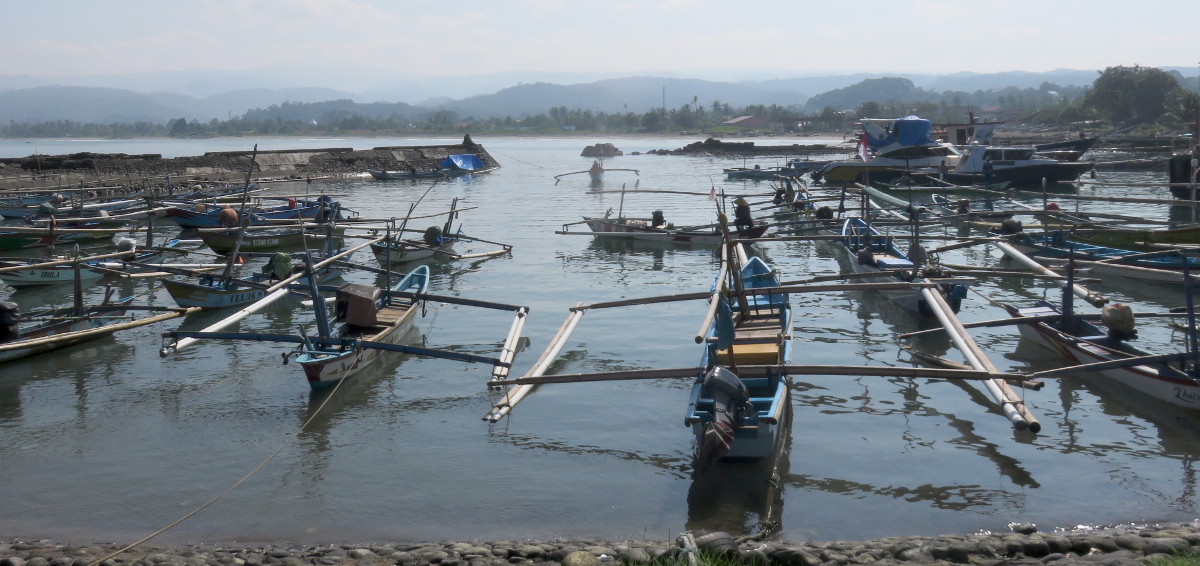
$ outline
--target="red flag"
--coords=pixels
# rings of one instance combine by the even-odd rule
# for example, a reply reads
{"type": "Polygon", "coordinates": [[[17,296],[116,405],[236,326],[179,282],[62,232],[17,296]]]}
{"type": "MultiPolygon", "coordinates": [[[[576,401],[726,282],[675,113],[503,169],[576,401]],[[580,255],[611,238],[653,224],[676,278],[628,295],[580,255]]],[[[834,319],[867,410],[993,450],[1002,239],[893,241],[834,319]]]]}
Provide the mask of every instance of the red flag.
{"type": "Polygon", "coordinates": [[[869,157],[867,142],[867,134],[863,131],[860,141],[858,152],[863,161],[867,161],[869,157]]]}
{"type": "Polygon", "coordinates": [[[715,183],[713,183],[709,195],[709,200],[711,200],[715,201],[716,199],[716,195],[717,195],[715,187],[715,183]]]}

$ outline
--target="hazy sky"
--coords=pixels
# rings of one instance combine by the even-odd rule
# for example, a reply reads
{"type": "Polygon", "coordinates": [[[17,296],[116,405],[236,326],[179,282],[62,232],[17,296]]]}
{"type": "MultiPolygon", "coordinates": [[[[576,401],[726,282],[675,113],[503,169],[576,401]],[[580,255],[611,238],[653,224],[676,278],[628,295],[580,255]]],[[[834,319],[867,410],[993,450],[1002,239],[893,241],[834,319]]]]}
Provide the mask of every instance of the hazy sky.
{"type": "Polygon", "coordinates": [[[472,0],[457,2],[415,0],[44,0],[27,6],[5,31],[0,47],[6,74],[57,76],[196,69],[247,69],[293,64],[299,74],[307,67],[352,63],[383,67],[398,74],[458,75],[502,71],[571,71],[630,74],[670,73],[677,76],[717,79],[735,72],[778,76],[854,72],[993,72],[1014,70],[1097,69],[1118,65],[1197,67],[1200,62],[1200,2],[1193,0],[725,0],[472,0]]]}

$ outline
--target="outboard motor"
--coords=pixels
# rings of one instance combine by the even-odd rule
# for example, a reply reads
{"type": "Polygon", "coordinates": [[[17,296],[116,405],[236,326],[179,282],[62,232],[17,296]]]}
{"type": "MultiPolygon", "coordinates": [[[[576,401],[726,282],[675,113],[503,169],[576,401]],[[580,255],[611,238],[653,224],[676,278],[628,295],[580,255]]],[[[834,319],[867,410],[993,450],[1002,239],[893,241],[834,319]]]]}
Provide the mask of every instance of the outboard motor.
{"type": "Polygon", "coordinates": [[[15,339],[19,336],[19,322],[20,316],[19,305],[14,302],[0,302],[0,343],[11,341],[15,339]]]}
{"type": "Polygon", "coordinates": [[[816,214],[816,218],[826,220],[834,218],[833,210],[828,206],[822,206],[817,209],[816,214]]]}
{"type": "Polygon", "coordinates": [[[662,210],[654,210],[652,213],[652,221],[651,225],[655,227],[665,226],[666,224],[665,218],[664,214],[662,210]]]}
{"type": "Polygon", "coordinates": [[[698,451],[697,459],[700,466],[707,467],[724,456],[730,450],[736,429],[740,428],[749,405],[749,392],[742,380],[731,371],[719,366],[713,368],[706,373],[702,386],[701,395],[713,399],[714,403],[712,412],[714,420],[706,426],[698,451]]]}
{"type": "Polygon", "coordinates": [[[119,252],[128,252],[136,250],[136,242],[132,239],[127,237],[123,237],[116,240],[116,247],[119,252]]]}

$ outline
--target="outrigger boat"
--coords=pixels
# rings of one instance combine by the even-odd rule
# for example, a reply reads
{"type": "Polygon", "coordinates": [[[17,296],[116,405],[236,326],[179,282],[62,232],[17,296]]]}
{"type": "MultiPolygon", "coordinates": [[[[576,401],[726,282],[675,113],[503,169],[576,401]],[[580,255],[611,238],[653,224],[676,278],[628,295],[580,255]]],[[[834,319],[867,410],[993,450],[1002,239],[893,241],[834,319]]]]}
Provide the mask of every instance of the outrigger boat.
{"type": "MultiPolygon", "coordinates": [[[[73,282],[76,276],[74,264],[78,263],[84,268],[79,276],[85,281],[94,281],[110,274],[119,274],[129,267],[129,263],[141,263],[153,261],[161,256],[167,250],[175,248],[182,242],[178,239],[172,239],[163,244],[162,248],[141,250],[137,250],[128,244],[118,244],[118,252],[87,257],[65,257],[61,256],[44,260],[23,260],[14,259],[0,260],[0,280],[13,287],[37,286],[73,282]],[[121,249],[122,245],[127,245],[127,249],[121,249]]],[[[121,239],[132,244],[129,240],[121,239]]]]}
{"type": "Polygon", "coordinates": [[[54,350],[112,334],[121,328],[123,324],[132,321],[124,309],[132,300],[133,296],[110,301],[107,297],[100,307],[86,308],[78,312],[55,317],[47,322],[20,325],[20,312],[15,303],[8,302],[0,303],[0,363],[54,350]]]}
{"type": "Polygon", "coordinates": [[[787,292],[782,290],[774,273],[761,258],[748,258],[741,244],[722,247],[723,261],[712,291],[657,299],[633,300],[574,307],[570,317],[531,372],[515,382],[496,378],[489,384],[495,387],[515,384],[483,419],[492,422],[502,419],[531,389],[530,383],[620,379],[689,378],[694,381],[684,416],[684,424],[693,430],[696,440],[698,466],[704,467],[720,459],[752,459],[766,457],[778,450],[790,410],[789,379],[784,367],[791,361],[791,311],[787,292]],[[698,367],[667,370],[638,370],[587,375],[542,376],[586,310],[669,300],[687,300],[710,298],[708,314],[695,341],[704,345],[698,367]],[[726,254],[741,267],[730,271],[726,254]]]}
{"type": "MultiPolygon", "coordinates": [[[[716,224],[681,227],[672,227],[661,221],[663,217],[660,211],[656,211],[655,217],[648,219],[629,218],[623,217],[613,218],[609,217],[595,218],[585,217],[581,223],[586,224],[591,231],[590,233],[570,232],[567,225],[555,233],[560,235],[577,234],[586,234],[605,239],[620,239],[715,246],[721,243],[723,237],[716,224]]],[[[761,238],[771,226],[765,223],[759,223],[752,227],[733,231],[731,237],[742,239],[761,238]]]]}
{"type": "MultiPolygon", "coordinates": [[[[540,384],[649,379],[690,379],[693,383],[683,421],[695,434],[697,471],[722,460],[764,458],[778,450],[790,417],[789,380],[795,375],[897,376],[984,380],[1015,428],[1036,431],[1041,427],[1011,390],[1004,390],[1003,380],[1020,380],[1020,375],[1002,374],[989,364],[977,363],[973,370],[900,367],[840,366],[799,366],[790,364],[793,335],[788,295],[798,292],[823,292],[846,289],[914,288],[929,291],[936,286],[928,281],[825,285],[797,285],[828,280],[819,278],[804,282],[782,283],[760,258],[748,259],[741,244],[722,246],[722,265],[712,291],[575,306],[540,358],[526,374],[516,379],[495,378],[488,383],[490,389],[504,392],[482,419],[493,424],[504,418],[540,384]],[[585,313],[597,309],[707,298],[709,307],[695,340],[704,347],[699,366],[686,368],[631,370],[584,374],[546,375],[585,313]],[[729,269],[734,262],[739,268],[729,269]]],[[[955,318],[936,292],[929,293],[939,315],[955,318]]],[[[973,343],[961,333],[955,335],[957,341],[973,343]]],[[[983,358],[976,345],[972,360],[983,358]]]]}
{"type": "Polygon", "coordinates": [[[259,226],[268,224],[272,221],[305,219],[320,222],[333,218],[342,219],[342,210],[331,197],[322,195],[316,199],[299,201],[293,197],[283,204],[269,206],[257,205],[246,208],[240,212],[228,204],[221,206],[210,205],[205,203],[192,204],[176,204],[167,208],[164,212],[166,216],[183,228],[215,228],[222,227],[222,222],[239,223],[239,216],[246,216],[250,225],[259,226]],[[226,207],[230,212],[223,212],[226,207]]]}
{"type": "Polygon", "coordinates": [[[293,227],[281,227],[263,226],[246,228],[245,235],[239,235],[239,229],[199,229],[199,237],[213,252],[220,254],[228,254],[236,249],[249,252],[268,252],[292,250],[301,250],[310,244],[325,245],[326,239],[334,239],[334,245],[340,245],[345,231],[345,225],[315,224],[293,227]]]}
{"type": "MultiPolygon", "coordinates": [[[[1033,307],[1021,308],[1005,304],[1006,311],[1020,323],[1024,319],[1030,322],[1019,325],[1020,334],[1032,341],[1082,365],[1030,374],[1035,377],[1072,372],[1078,372],[1090,376],[1100,376],[1173,405],[1195,410],[1200,408],[1200,350],[1197,343],[1191,285],[1187,285],[1188,352],[1156,355],[1132,345],[1128,341],[1135,338],[1134,316],[1130,310],[1117,304],[1107,305],[1101,315],[1102,328],[1078,316],[1073,310],[1073,294],[1069,291],[1073,278],[1073,266],[1068,267],[1068,285],[1064,289],[1061,309],[1047,301],[1038,301],[1033,307]]],[[[1191,278],[1186,269],[1184,279],[1191,278]]]]}
{"type": "MultiPolygon", "coordinates": [[[[228,268],[223,274],[190,272],[182,269],[170,269],[175,273],[190,276],[185,279],[161,279],[163,286],[180,307],[195,307],[203,309],[218,309],[252,303],[265,297],[267,289],[273,282],[283,280],[296,271],[293,254],[277,251],[261,269],[240,277],[233,277],[228,268]],[[198,275],[197,281],[190,280],[198,275]]],[[[326,283],[340,277],[345,270],[337,265],[330,265],[314,270],[318,283],[326,283]]],[[[339,254],[342,250],[327,251],[319,259],[339,254]]],[[[296,285],[306,285],[307,277],[298,280],[296,285]]]]}
{"type": "Polygon", "coordinates": [[[632,171],[636,175],[640,175],[639,171],[635,169],[619,168],[608,169],[604,167],[602,160],[596,159],[587,170],[572,172],[561,174],[555,176],[556,184],[560,181],[562,177],[577,174],[587,173],[589,177],[590,187],[598,187],[602,185],[604,175],[606,171],[632,171]]]}
{"type": "MultiPolygon", "coordinates": [[[[523,307],[426,294],[430,276],[429,267],[422,265],[408,273],[396,284],[383,290],[369,285],[346,283],[336,289],[334,316],[332,322],[319,287],[310,271],[337,262],[339,255],[316,263],[308,261],[309,269],[286,279],[268,289],[265,298],[200,331],[175,331],[163,333],[164,343],[159,355],[166,356],[197,339],[236,339],[293,343],[299,345],[284,357],[284,363],[293,358],[301,365],[306,380],[312,390],[328,388],[360,373],[379,359],[384,350],[470,362],[487,363],[494,366],[493,375],[506,375],[516,350],[515,346],[528,309],[523,307]],[[515,311],[517,316],[498,358],[399,344],[406,330],[411,327],[418,312],[422,311],[421,302],[426,300],[515,311]],[[260,309],[289,292],[289,286],[303,275],[308,275],[308,294],[312,296],[317,332],[313,337],[302,330],[298,335],[276,335],[220,332],[223,328],[260,309]]],[[[349,253],[384,238],[377,239],[342,253],[349,253]]]]}
{"type": "MultiPolygon", "coordinates": [[[[490,257],[510,253],[512,245],[475,238],[462,233],[461,222],[456,230],[452,223],[463,209],[456,208],[459,200],[456,196],[452,201],[449,211],[420,217],[440,216],[444,214],[448,216],[443,226],[429,226],[422,234],[420,238],[403,237],[403,233],[413,231],[406,228],[410,220],[416,218],[412,214],[420,200],[410,206],[409,212],[398,228],[392,231],[392,235],[387,238],[372,245],[371,249],[381,267],[387,268],[391,265],[407,263],[431,258],[438,259],[460,259],[490,257]],[[460,254],[453,251],[454,245],[463,241],[474,241],[498,245],[500,249],[476,253],[460,254]]],[[[394,218],[388,228],[394,224],[394,218]]]]}
{"type": "MultiPolygon", "coordinates": [[[[180,316],[188,312],[182,309],[169,309],[157,307],[140,307],[132,305],[133,297],[112,298],[113,288],[106,289],[103,301],[98,305],[84,305],[81,280],[77,277],[74,295],[74,306],[47,309],[26,313],[23,317],[16,302],[0,301],[0,363],[52,351],[99,338],[109,336],[121,330],[138,327],[180,316]],[[169,311],[163,314],[135,319],[125,313],[131,309],[169,311]]],[[[82,271],[78,264],[74,267],[77,272],[82,271]]]]}
{"type": "MultiPolygon", "coordinates": [[[[869,275],[864,281],[873,282],[901,281],[944,276],[940,269],[927,263],[924,250],[914,246],[916,253],[911,256],[900,250],[893,237],[880,234],[871,224],[861,217],[851,217],[844,221],[838,243],[849,255],[852,268],[856,273],[869,275]],[[877,277],[869,277],[873,273],[878,273],[877,277]]],[[[907,289],[883,290],[885,296],[903,307],[924,317],[932,316],[928,303],[918,289],[907,289]]],[[[966,293],[966,286],[960,282],[949,281],[938,284],[938,290],[956,314],[966,293]]]]}
{"type": "Polygon", "coordinates": [[[8,251],[50,246],[57,246],[108,239],[112,238],[114,234],[128,232],[124,229],[90,227],[76,228],[4,226],[0,228],[0,251],[8,251]]]}
{"type": "Polygon", "coordinates": [[[1083,261],[1112,263],[1156,269],[1182,270],[1185,265],[1192,270],[1200,270],[1200,257],[1185,255],[1174,249],[1145,252],[1072,241],[1067,239],[1067,234],[1061,231],[1053,231],[1048,233],[1035,233],[1021,232],[1010,237],[1011,241],[1018,249],[1035,258],[1049,258],[1054,259],[1072,257],[1083,261]]]}
{"type": "Polygon", "coordinates": [[[414,168],[406,171],[368,170],[369,174],[377,180],[428,179],[426,178],[440,179],[486,173],[495,170],[499,166],[489,166],[482,162],[476,154],[457,154],[448,156],[441,161],[436,169],[420,171],[414,168]]]}
{"type": "Polygon", "coordinates": [[[773,270],[758,256],[747,260],[742,245],[736,244],[733,249],[741,267],[739,273],[730,280],[720,276],[712,288],[716,312],[704,340],[704,348],[700,364],[706,370],[693,384],[684,421],[693,431],[698,446],[697,459],[702,468],[719,459],[763,458],[777,452],[781,438],[781,425],[790,422],[790,379],[783,367],[791,363],[792,314],[788,293],[769,291],[765,294],[749,293],[755,289],[777,289],[780,283],[773,270]]]}

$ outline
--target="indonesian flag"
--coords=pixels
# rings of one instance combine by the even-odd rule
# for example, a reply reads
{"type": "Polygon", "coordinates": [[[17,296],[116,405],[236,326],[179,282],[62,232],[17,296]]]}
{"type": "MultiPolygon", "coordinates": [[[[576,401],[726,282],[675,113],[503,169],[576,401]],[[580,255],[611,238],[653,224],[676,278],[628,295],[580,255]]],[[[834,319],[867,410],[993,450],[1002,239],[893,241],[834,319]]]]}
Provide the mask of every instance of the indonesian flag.
{"type": "Polygon", "coordinates": [[[716,199],[717,193],[715,187],[715,183],[713,183],[710,190],[709,197],[708,195],[709,200],[715,201],[716,199]]]}
{"type": "Polygon", "coordinates": [[[860,142],[858,150],[859,155],[863,161],[867,161],[869,157],[868,150],[867,139],[867,135],[864,131],[861,137],[860,142]]]}

